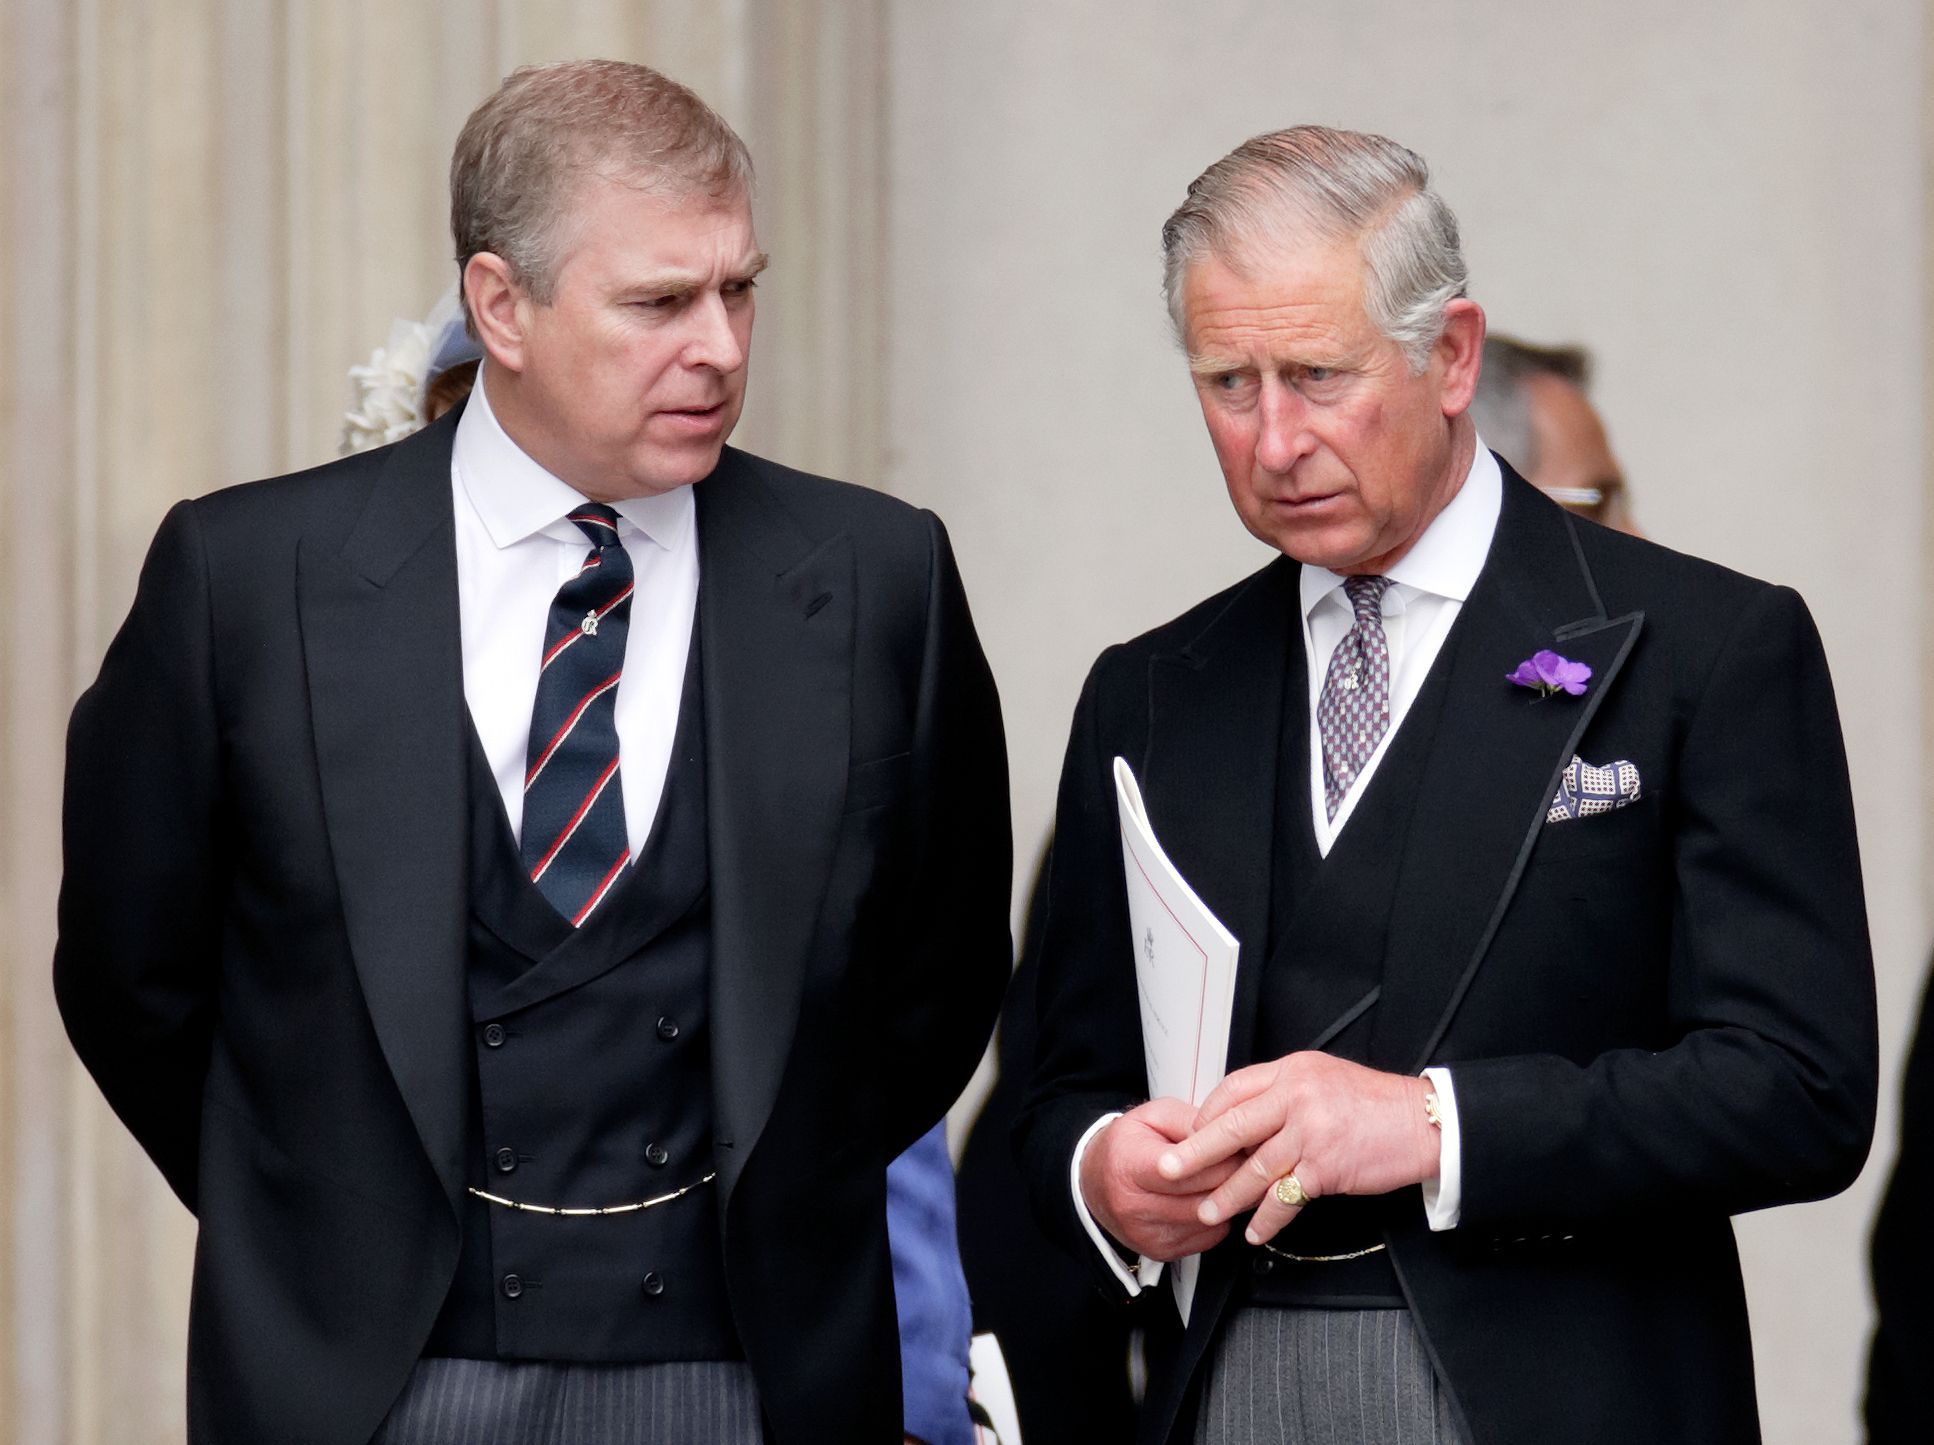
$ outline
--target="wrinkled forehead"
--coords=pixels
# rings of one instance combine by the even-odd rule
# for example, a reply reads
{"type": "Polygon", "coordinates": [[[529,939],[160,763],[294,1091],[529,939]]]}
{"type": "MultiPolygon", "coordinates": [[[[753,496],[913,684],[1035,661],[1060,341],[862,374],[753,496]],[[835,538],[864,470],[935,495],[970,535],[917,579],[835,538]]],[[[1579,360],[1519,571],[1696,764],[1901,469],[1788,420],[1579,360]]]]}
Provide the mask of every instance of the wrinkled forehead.
{"type": "Polygon", "coordinates": [[[702,246],[708,258],[729,269],[757,269],[765,264],[754,235],[749,193],[742,187],[717,191],[700,187],[661,184],[649,178],[636,183],[592,173],[579,179],[553,219],[556,263],[559,273],[584,256],[627,257],[635,263],[651,255],[670,262],[675,254],[690,262],[694,246],[702,246]]]}
{"type": "Polygon", "coordinates": [[[1228,313],[1323,312],[1340,325],[1368,317],[1364,308],[1365,266],[1355,241],[1320,237],[1274,235],[1231,244],[1202,254],[1184,268],[1181,287],[1182,319],[1188,337],[1228,313]]]}
{"type": "Polygon", "coordinates": [[[1330,235],[1313,229],[1305,231],[1274,231],[1252,236],[1234,235],[1210,254],[1232,273],[1256,285],[1293,285],[1320,278],[1325,285],[1343,286],[1361,293],[1366,267],[1360,243],[1357,237],[1330,235]]]}

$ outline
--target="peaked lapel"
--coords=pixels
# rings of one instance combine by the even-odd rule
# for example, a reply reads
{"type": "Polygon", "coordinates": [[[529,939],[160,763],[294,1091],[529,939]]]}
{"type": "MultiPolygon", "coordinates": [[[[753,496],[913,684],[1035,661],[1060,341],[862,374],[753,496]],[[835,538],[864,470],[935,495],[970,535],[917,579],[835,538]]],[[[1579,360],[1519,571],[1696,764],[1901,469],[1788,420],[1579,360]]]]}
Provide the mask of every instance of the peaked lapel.
{"type": "MultiPolygon", "coordinates": [[[[1228,1063],[1232,1066],[1249,1061],[1267,935],[1272,850],[1285,673],[1302,675],[1302,643],[1297,611],[1298,566],[1282,558],[1249,579],[1220,614],[1178,652],[1150,660],[1149,736],[1145,758],[1132,759],[1154,833],[1175,866],[1240,944],[1228,1063]]],[[[1307,747],[1307,716],[1295,728],[1307,747]]]]}
{"type": "Polygon", "coordinates": [[[1373,1024],[1372,1061],[1381,1067],[1414,1072],[1428,1062],[1503,917],[1566,763],[1618,675],[1641,629],[1643,613],[1607,618],[1576,536],[1577,522],[1506,468],[1502,510],[1490,554],[1436,664],[1451,668],[1443,708],[1420,785],[1388,934],[1382,995],[1373,1024]],[[1593,669],[1586,694],[1543,697],[1505,681],[1520,661],[1547,647],[1593,669]]]}
{"type": "Polygon", "coordinates": [[[855,583],[851,542],[843,533],[821,542],[802,531],[772,487],[739,452],[727,448],[717,471],[697,488],[700,564],[699,632],[705,717],[712,910],[713,1081],[723,1201],[727,1200],[771,1113],[797,1024],[804,975],[839,827],[849,762],[855,583]]]}
{"type": "Polygon", "coordinates": [[[464,702],[450,469],[455,414],[395,446],[341,550],[305,539],[298,554],[298,605],[321,792],[350,948],[379,1044],[446,1195],[454,1206],[461,1189],[467,1068],[463,969],[466,898],[466,776],[464,702]]]}

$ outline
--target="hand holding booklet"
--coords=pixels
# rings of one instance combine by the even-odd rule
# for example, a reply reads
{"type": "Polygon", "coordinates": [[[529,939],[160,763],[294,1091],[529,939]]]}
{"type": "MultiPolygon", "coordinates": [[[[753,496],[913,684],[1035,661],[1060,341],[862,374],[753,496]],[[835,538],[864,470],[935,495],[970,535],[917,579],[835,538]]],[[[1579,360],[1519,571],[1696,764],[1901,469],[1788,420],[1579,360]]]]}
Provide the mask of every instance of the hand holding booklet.
{"type": "MultiPolygon", "coordinates": [[[[1175,1097],[1199,1106],[1225,1074],[1239,943],[1208,909],[1167,857],[1154,835],[1136,778],[1126,760],[1114,759],[1131,936],[1135,943],[1135,962],[1149,1097],[1175,1097]]],[[[1199,1255],[1177,1261],[1171,1279],[1181,1316],[1187,1322],[1199,1267],[1199,1255]]],[[[1138,1278],[1149,1284],[1159,1277],[1163,1264],[1143,1257],[1138,1278]]]]}

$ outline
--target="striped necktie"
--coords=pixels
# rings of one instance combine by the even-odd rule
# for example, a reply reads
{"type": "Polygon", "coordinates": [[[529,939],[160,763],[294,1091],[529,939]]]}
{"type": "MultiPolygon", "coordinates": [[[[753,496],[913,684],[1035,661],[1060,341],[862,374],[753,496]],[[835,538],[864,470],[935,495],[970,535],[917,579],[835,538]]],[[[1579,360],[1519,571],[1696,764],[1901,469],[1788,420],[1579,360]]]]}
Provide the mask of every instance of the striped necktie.
{"type": "Polygon", "coordinates": [[[562,585],[551,605],[529,739],[520,846],[521,859],[541,893],[572,926],[580,925],[609,893],[630,860],[614,707],[624,659],[633,586],[633,565],[618,536],[616,513],[608,506],[586,503],[569,515],[593,546],[577,574],[562,585]]]}

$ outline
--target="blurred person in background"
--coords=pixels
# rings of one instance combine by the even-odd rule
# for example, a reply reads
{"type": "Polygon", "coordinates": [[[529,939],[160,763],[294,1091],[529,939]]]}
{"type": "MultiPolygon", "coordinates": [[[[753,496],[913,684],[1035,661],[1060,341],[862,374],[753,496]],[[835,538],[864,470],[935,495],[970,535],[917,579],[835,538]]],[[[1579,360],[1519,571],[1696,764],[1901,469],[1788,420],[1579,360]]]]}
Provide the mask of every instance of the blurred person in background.
{"type": "Polygon", "coordinates": [[[1523,477],[1572,512],[1618,530],[1638,535],[1624,474],[1611,451],[1604,424],[1587,396],[1591,374],[1591,355],[1581,346],[1538,346],[1493,333],[1484,342],[1482,369],[1470,410],[1478,432],[1488,446],[1507,459],[1523,477]]]}

